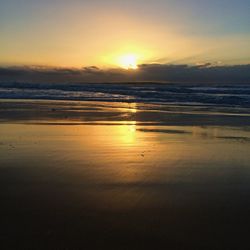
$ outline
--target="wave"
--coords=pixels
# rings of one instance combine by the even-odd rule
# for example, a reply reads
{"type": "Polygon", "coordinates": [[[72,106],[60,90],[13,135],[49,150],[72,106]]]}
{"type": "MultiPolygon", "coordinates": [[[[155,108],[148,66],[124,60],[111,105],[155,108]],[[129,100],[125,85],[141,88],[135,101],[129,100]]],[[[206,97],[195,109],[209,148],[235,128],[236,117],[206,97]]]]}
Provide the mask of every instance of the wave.
{"type": "Polygon", "coordinates": [[[0,83],[0,99],[29,99],[52,100],[66,100],[89,101],[122,102],[152,103],[190,105],[199,105],[228,107],[249,108],[250,106],[250,86],[241,84],[233,85],[195,85],[147,83],[123,83],[115,84],[111,83],[95,84],[77,84],[53,83],[55,84],[47,83],[40,84],[24,83],[0,83]]]}

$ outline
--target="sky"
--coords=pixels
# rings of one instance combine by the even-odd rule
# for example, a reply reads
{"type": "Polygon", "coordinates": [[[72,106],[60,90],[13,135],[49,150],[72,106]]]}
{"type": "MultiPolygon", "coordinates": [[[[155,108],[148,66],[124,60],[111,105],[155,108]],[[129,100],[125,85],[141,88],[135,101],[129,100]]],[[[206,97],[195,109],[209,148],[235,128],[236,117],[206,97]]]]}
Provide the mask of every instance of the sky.
{"type": "Polygon", "coordinates": [[[42,0],[0,0],[0,66],[4,67],[23,66],[65,67],[78,68],[93,66],[104,68],[114,68],[122,66],[119,58],[128,55],[134,55],[137,64],[175,64],[201,65],[209,63],[215,65],[237,65],[250,63],[250,0],[244,0],[139,0],[42,0]]]}

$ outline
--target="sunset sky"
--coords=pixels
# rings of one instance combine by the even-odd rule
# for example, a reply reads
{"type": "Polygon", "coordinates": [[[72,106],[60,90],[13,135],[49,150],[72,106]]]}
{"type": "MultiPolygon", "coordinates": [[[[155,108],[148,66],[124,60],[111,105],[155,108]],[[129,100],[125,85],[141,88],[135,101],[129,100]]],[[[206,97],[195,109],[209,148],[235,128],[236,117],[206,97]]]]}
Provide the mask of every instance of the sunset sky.
{"type": "Polygon", "coordinates": [[[124,61],[134,60],[136,64],[201,64],[209,62],[218,65],[250,64],[250,0],[184,0],[93,0],[89,1],[77,0],[0,0],[0,66],[28,66],[32,65],[66,67],[74,67],[78,68],[92,65],[105,68],[124,67],[124,61]]]}

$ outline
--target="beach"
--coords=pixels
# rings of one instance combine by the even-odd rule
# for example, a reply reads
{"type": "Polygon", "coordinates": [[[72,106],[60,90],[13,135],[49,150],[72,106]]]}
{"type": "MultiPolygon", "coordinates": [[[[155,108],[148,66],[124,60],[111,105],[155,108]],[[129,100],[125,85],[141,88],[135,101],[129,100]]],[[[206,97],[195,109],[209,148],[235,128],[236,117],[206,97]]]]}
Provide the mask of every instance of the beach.
{"type": "Polygon", "coordinates": [[[157,103],[129,102],[74,101],[2,99],[0,103],[0,163],[1,239],[2,249],[244,249],[248,241],[249,216],[250,204],[248,196],[250,188],[250,118],[245,107],[244,113],[223,107],[223,111],[205,110],[193,105],[165,105],[157,103]]]}

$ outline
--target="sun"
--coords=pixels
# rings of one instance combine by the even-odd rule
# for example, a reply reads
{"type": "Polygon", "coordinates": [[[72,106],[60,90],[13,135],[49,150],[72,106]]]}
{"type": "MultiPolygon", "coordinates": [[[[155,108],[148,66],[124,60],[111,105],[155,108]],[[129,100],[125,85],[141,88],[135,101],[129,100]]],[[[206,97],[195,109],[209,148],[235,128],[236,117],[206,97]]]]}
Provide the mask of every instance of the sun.
{"type": "Polygon", "coordinates": [[[128,55],[124,55],[120,56],[119,60],[118,61],[119,65],[123,68],[128,70],[131,69],[136,69],[138,68],[137,63],[137,56],[133,54],[126,54],[128,55]]]}

